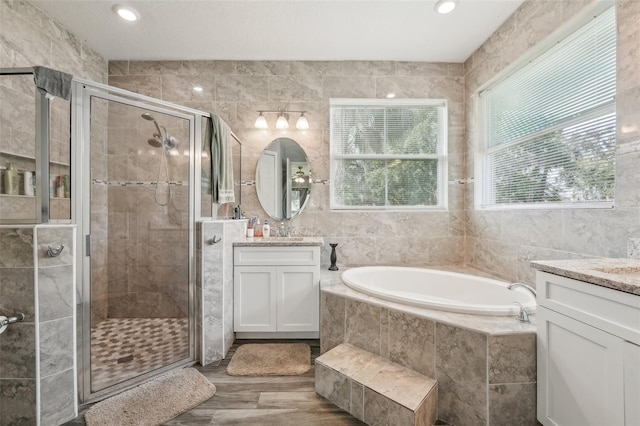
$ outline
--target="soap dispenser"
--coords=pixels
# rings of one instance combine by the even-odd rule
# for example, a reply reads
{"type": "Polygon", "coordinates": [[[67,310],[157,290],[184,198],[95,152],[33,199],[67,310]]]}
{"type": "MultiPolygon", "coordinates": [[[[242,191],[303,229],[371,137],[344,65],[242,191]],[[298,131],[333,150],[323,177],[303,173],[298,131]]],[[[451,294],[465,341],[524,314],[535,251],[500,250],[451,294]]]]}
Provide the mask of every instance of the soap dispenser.
{"type": "Polygon", "coordinates": [[[262,228],[263,238],[269,238],[270,236],[270,226],[267,219],[266,220],[265,218],[264,223],[262,228]]]}
{"type": "Polygon", "coordinates": [[[19,195],[19,181],[17,171],[14,167],[13,162],[9,162],[9,168],[5,171],[4,176],[4,183],[5,193],[9,195],[19,195]]]}

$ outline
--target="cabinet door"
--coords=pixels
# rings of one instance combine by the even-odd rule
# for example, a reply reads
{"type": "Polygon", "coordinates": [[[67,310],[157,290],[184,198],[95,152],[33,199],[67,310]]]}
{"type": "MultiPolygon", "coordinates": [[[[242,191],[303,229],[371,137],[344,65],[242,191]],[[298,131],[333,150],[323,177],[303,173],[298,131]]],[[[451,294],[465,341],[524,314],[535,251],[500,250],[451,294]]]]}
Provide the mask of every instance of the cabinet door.
{"type": "Polygon", "coordinates": [[[279,266],[277,277],[277,287],[278,295],[277,299],[278,311],[277,317],[278,331],[319,331],[319,271],[315,267],[295,266],[279,266]]]}
{"type": "Polygon", "coordinates": [[[640,346],[634,344],[630,342],[624,342],[624,371],[625,413],[625,426],[636,426],[640,425],[640,346]]]}
{"type": "Polygon", "coordinates": [[[276,267],[268,267],[262,266],[258,267],[236,266],[234,270],[234,331],[244,332],[253,331],[259,332],[276,331],[276,267]]]}
{"type": "Polygon", "coordinates": [[[602,425],[624,425],[623,340],[615,336],[543,307],[538,308],[538,333],[537,340],[538,362],[538,420],[545,425],[573,426],[602,425]]]}

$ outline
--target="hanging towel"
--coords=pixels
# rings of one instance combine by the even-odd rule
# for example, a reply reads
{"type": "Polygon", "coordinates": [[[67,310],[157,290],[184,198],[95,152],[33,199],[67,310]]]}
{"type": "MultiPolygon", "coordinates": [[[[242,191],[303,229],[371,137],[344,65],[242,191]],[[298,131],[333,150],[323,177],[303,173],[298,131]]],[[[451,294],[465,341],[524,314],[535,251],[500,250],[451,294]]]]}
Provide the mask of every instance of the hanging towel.
{"type": "Polygon", "coordinates": [[[212,113],[210,121],[211,128],[212,164],[212,171],[213,183],[212,187],[213,193],[213,201],[220,204],[231,203],[235,203],[233,167],[231,131],[228,125],[218,116],[212,113]]]}
{"type": "Polygon", "coordinates": [[[71,83],[73,76],[63,72],[40,66],[33,66],[35,85],[42,91],[51,95],[62,98],[66,100],[70,100],[71,90],[71,83]]]}

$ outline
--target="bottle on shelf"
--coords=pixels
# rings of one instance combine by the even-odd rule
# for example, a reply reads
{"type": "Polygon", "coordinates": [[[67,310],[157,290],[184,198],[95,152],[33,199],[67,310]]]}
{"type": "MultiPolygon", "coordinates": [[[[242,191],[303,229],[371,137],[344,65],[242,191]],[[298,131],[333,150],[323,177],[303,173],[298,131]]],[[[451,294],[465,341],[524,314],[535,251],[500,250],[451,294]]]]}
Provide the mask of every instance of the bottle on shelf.
{"type": "Polygon", "coordinates": [[[27,196],[34,196],[33,171],[25,171],[24,173],[23,186],[23,194],[27,196]]]}
{"type": "Polygon", "coordinates": [[[264,222],[262,229],[263,238],[269,238],[270,236],[270,226],[267,219],[265,219],[264,222]]]}
{"type": "Polygon", "coordinates": [[[4,184],[5,194],[12,195],[19,195],[19,180],[17,171],[14,167],[13,162],[9,162],[9,165],[7,169],[4,174],[4,184]]]}

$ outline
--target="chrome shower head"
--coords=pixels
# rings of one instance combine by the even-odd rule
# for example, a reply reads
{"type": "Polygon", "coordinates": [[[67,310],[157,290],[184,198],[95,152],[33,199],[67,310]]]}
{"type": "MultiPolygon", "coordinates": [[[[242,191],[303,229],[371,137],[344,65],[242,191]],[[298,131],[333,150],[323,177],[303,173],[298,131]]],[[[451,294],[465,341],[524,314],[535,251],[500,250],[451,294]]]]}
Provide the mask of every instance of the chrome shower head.
{"type": "MultiPolygon", "coordinates": [[[[153,121],[154,124],[157,130],[158,135],[159,139],[163,140],[165,138],[162,133],[160,127],[154,117],[150,113],[146,112],[141,115],[144,119],[149,121],[153,121]]],[[[161,144],[157,147],[162,146],[162,142],[158,142],[161,144]]],[[[151,144],[151,139],[149,139],[149,143],[151,144]]],[[[156,136],[155,133],[154,136],[156,136]]],[[[155,146],[157,145],[152,145],[155,146]]]]}
{"type": "Polygon", "coordinates": [[[149,139],[148,140],[148,144],[156,148],[162,147],[162,142],[156,138],[151,138],[149,139]]]}

